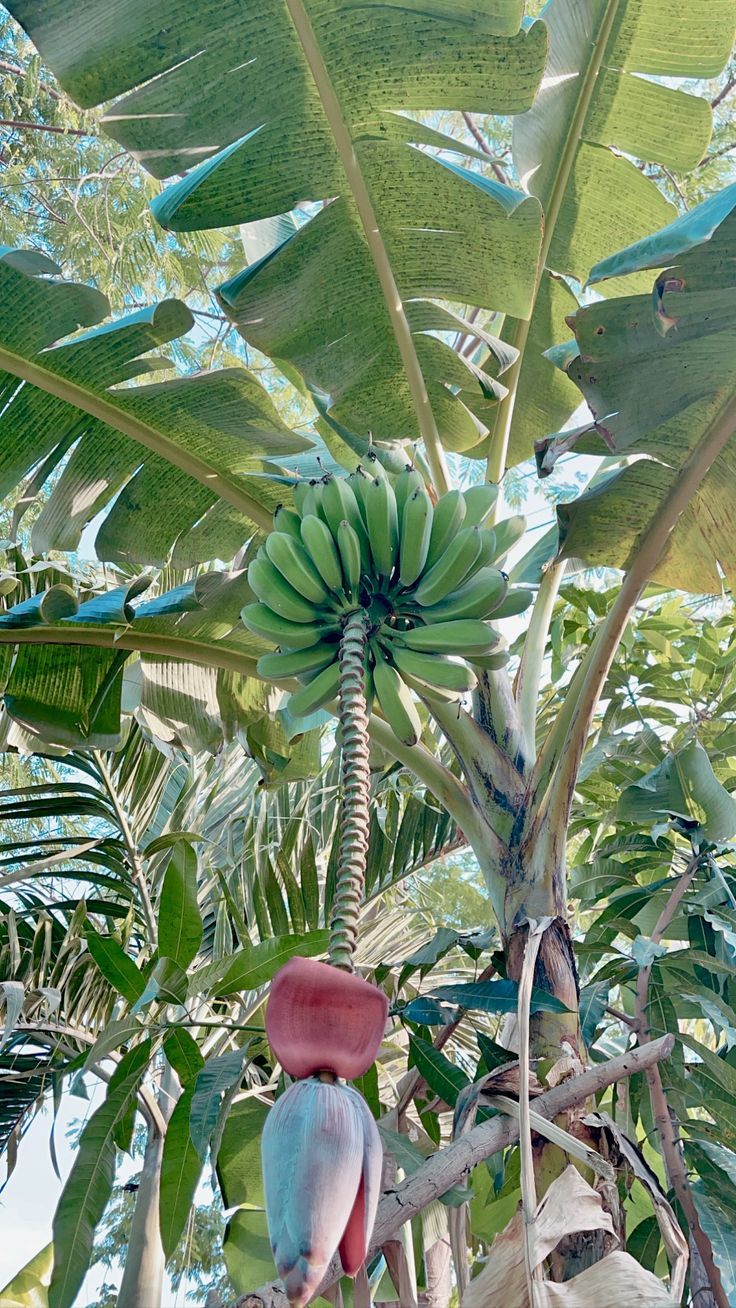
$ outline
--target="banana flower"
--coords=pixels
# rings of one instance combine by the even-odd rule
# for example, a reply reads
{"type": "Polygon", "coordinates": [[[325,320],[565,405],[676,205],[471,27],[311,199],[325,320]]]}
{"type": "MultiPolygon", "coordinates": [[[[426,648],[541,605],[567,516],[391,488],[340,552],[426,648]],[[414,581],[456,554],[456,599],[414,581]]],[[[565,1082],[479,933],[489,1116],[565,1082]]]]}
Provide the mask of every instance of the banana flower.
{"type": "Polygon", "coordinates": [[[312,959],[295,957],[284,965],[273,980],[266,1015],[266,1029],[272,1050],[286,1072],[292,1077],[303,1078],[325,1070],[347,1080],[353,1080],[363,1075],[374,1062],[384,1034],[388,1010],[388,999],[380,989],[356,975],[312,959]]]}
{"type": "Polygon", "coordinates": [[[357,1090],[331,1078],[327,1079],[318,1076],[294,1082],[270,1110],[262,1136],[262,1155],[267,1219],[275,1263],[290,1303],[300,1308],[315,1294],[335,1252],[339,1251],[345,1273],[354,1277],[366,1259],[381,1186],[382,1148],[379,1134],[369,1107],[357,1090]]]}

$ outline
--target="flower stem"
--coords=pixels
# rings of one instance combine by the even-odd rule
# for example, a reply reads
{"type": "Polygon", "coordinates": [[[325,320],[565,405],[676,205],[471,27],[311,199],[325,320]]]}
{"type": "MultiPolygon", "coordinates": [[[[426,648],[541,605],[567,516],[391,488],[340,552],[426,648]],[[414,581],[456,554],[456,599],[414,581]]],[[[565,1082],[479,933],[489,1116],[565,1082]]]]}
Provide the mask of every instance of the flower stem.
{"type": "Polygon", "coordinates": [[[365,691],[365,657],[367,637],[367,618],[364,610],[360,609],[349,615],[343,630],[340,649],[339,717],[341,732],[341,789],[340,840],[336,889],[333,904],[328,955],[331,965],[353,972],[353,959],[357,938],[358,920],[364,889],[370,822],[369,804],[370,784],[368,718],[365,691]]]}

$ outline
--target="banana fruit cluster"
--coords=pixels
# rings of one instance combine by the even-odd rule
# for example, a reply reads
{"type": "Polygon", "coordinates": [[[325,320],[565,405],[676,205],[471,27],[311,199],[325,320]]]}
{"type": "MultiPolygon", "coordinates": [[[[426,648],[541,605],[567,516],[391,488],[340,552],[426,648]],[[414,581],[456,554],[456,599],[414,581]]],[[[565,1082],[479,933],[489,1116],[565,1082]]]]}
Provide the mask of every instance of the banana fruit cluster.
{"type": "Polygon", "coordinates": [[[337,696],[339,676],[339,641],[346,617],[361,606],[368,617],[366,688],[369,701],[375,696],[386,719],[404,744],[415,744],[422,732],[414,694],[427,700],[454,701],[471,691],[476,679],[471,666],[489,669],[501,667],[507,658],[496,631],[486,623],[524,611],[532,597],[528,589],[511,589],[499,564],[524,530],[524,519],[517,515],[492,528],[484,526],[496,499],[496,487],[486,484],[448,492],[433,505],[420,474],[409,466],[393,480],[374,456],[368,470],[359,466],[352,475],[298,483],[294,489],[294,508],[279,507],[274,516],[274,527],[248,568],[248,582],[258,602],[247,605],[241,614],[247,628],[280,648],[259,658],[258,673],[268,679],[298,678],[304,685],[291,697],[290,710],[297,716],[306,716],[337,696]]]}

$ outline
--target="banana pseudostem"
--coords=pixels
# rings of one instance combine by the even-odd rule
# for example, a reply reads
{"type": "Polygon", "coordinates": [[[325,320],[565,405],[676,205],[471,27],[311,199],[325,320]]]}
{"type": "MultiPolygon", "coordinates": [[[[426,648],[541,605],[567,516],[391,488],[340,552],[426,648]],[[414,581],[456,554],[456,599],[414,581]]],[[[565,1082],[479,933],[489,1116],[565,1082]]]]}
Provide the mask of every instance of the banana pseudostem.
{"type": "Polygon", "coordinates": [[[340,649],[339,718],[341,729],[341,800],[339,862],[330,928],[329,961],[334,966],[350,972],[354,970],[353,957],[356,945],[359,913],[364,887],[370,823],[369,806],[370,783],[368,723],[365,689],[365,655],[367,636],[367,615],[360,609],[348,616],[343,632],[340,649]]]}

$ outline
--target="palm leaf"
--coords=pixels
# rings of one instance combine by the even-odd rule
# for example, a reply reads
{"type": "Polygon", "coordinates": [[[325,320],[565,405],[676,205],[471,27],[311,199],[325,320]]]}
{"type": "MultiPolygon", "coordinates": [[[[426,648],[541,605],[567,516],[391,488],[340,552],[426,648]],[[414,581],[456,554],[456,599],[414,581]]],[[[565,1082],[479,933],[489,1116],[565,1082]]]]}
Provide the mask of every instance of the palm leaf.
{"type": "Polygon", "coordinates": [[[99,530],[95,546],[99,559],[125,563],[163,563],[177,543],[182,562],[233,554],[252,533],[253,523],[266,527],[281,495],[262,473],[263,456],[296,454],[310,444],[285,428],[266,392],[246,370],[233,368],[136,386],[120,386],[132,378],[171,364],[148,353],[183,335],[194,321],[180,301],[167,301],[114,322],[103,322],[109,310],[105,298],[93,289],[58,279],[56,265],[39,267],[21,252],[0,251],[0,383],[5,401],[0,422],[0,494],[6,494],[39,463],[44,476],[33,478],[36,493],[72,447],[72,451],[33,528],[34,550],[76,549],[83,527],[115,499],[99,530]]]}

